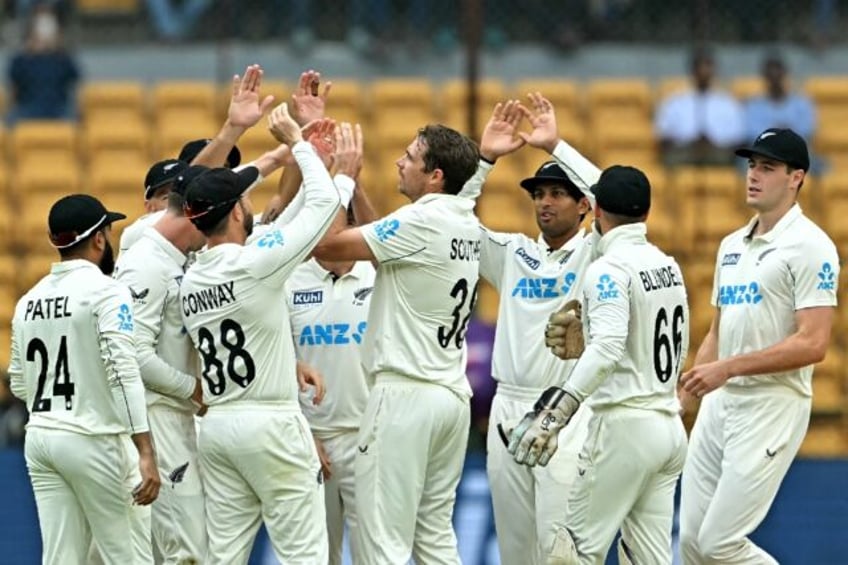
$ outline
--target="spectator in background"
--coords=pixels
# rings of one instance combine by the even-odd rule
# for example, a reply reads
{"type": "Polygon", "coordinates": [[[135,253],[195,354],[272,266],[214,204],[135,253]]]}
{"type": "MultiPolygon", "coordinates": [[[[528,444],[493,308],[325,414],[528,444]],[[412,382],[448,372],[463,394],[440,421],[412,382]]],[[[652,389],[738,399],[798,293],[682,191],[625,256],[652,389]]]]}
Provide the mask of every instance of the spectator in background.
{"type": "Polygon", "coordinates": [[[210,6],[212,0],[147,0],[146,4],[152,23],[157,34],[161,39],[174,40],[181,39],[191,32],[193,27],[210,6]]]}
{"type": "Polygon", "coordinates": [[[762,74],[766,88],[764,95],[752,97],[748,101],[745,108],[746,138],[755,139],[760,133],[770,128],[790,128],[806,139],[812,139],[816,126],[816,113],[812,102],[806,95],[791,92],[788,85],[787,70],[784,60],[779,55],[773,54],[764,59],[762,74]]]}
{"type": "Polygon", "coordinates": [[[25,432],[25,428],[28,418],[26,404],[12,395],[9,389],[9,377],[4,373],[0,378],[0,448],[14,446],[23,446],[25,432]]]}
{"type": "Polygon", "coordinates": [[[655,120],[655,131],[661,145],[662,159],[666,165],[692,164],[697,165],[732,165],[733,153],[730,149],[743,141],[745,137],[743,108],[728,92],[714,87],[715,61],[712,53],[705,49],[698,49],[692,54],[691,67],[693,88],[673,95],[660,103],[655,120]]]}
{"type": "Polygon", "coordinates": [[[54,10],[48,4],[40,4],[35,8],[27,30],[24,48],[13,56],[8,71],[8,78],[10,86],[11,108],[7,120],[10,125],[24,119],[72,119],[76,115],[73,99],[74,88],[80,77],[76,62],[63,46],[60,26],[54,10]]]}

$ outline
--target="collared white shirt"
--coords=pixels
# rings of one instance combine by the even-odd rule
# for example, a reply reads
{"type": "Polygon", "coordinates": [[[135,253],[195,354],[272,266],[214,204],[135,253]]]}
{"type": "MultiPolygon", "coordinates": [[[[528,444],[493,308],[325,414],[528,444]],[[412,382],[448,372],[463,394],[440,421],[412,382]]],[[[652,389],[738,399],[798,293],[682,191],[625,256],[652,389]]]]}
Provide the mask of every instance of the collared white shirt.
{"type": "Polygon", "coordinates": [[[298,266],[286,282],[285,291],[290,317],[292,335],[297,357],[319,371],[326,382],[326,393],[320,405],[316,406],[312,403],[312,393],[300,393],[301,407],[315,435],[324,440],[340,433],[358,430],[368,399],[369,391],[360,355],[361,345],[367,330],[367,320],[376,271],[369,261],[357,261],[349,272],[334,280],[331,272],[322,267],[314,258],[298,266]]]}
{"type": "Polygon", "coordinates": [[[50,272],[18,301],[12,324],[12,349],[9,370],[11,389],[14,395],[25,401],[30,412],[29,426],[63,430],[86,435],[140,433],[148,431],[145,402],[133,341],[134,321],[129,289],[102,273],[96,265],[86,260],[78,259],[53,264],[50,272]]]}
{"type": "Polygon", "coordinates": [[[145,385],[148,405],[156,404],[191,413],[194,409],[190,398],[195,388],[198,372],[198,358],[191,341],[183,325],[179,297],[179,290],[188,258],[157,230],[149,226],[137,242],[117,260],[114,277],[129,288],[133,300],[136,322],[135,338],[141,375],[145,385]]]}
{"type": "Polygon", "coordinates": [[[247,245],[231,243],[221,244],[197,254],[195,263],[188,269],[180,289],[180,304],[183,322],[201,358],[201,376],[204,381],[204,403],[210,406],[239,401],[297,404],[295,357],[287,306],[282,298],[285,280],[312,250],[330,226],[339,208],[339,195],[326,169],[312,146],[306,142],[296,143],[292,152],[303,173],[304,206],[292,221],[282,225],[280,217],[265,234],[247,245]]]}
{"type": "Polygon", "coordinates": [[[368,321],[363,358],[369,377],[385,372],[440,384],[464,396],[472,396],[465,372],[465,334],[477,293],[481,236],[479,222],[473,211],[474,201],[466,198],[442,193],[427,195],[383,218],[360,228],[367,244],[379,263],[368,321]]]}
{"type": "MultiPolygon", "coordinates": [[[[753,218],[749,224],[726,237],[720,245],[717,257],[712,304],[720,309],[719,354],[720,359],[765,349],[785,339],[796,332],[795,312],[800,309],[836,305],[840,265],[836,247],[827,234],[802,213],[800,206],[796,204],[765,234],[752,236],[758,218],[753,218]]],[[[812,365],[778,374],[731,378],[726,384],[727,388],[782,386],[809,398],[812,394],[812,365]]]]}
{"type": "Polygon", "coordinates": [[[129,249],[135,243],[139,240],[147,228],[152,226],[165,214],[166,210],[161,210],[151,213],[145,214],[137,219],[123,230],[120,237],[118,257],[129,249]]]}
{"type": "Polygon", "coordinates": [[[689,315],[686,292],[680,267],[675,260],[647,241],[645,223],[617,226],[601,237],[598,246],[601,257],[588,266],[583,291],[583,319],[586,347],[565,387],[594,408],[624,406],[676,414],[679,409],[676,393],[676,385],[687,354],[689,342],[689,315]]]}

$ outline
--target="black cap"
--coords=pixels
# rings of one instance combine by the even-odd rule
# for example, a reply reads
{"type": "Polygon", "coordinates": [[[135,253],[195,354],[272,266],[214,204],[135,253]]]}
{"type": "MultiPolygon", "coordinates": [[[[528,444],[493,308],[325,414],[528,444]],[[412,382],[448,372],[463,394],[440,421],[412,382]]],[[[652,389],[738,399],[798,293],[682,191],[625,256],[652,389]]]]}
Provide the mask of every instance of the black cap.
{"type": "Polygon", "coordinates": [[[211,170],[210,168],[202,165],[191,165],[184,169],[175,179],[172,191],[184,196],[188,186],[194,178],[207,171],[211,170]]]}
{"type": "MultiPolygon", "coordinates": [[[[190,164],[196,157],[212,140],[207,138],[195,140],[188,142],[183,146],[179,154],[178,159],[190,164]]],[[[241,162],[241,153],[237,146],[233,146],[227,157],[227,167],[232,168],[237,167],[241,162]]]]}
{"type": "Polygon", "coordinates": [[[199,230],[211,229],[228,214],[243,195],[254,186],[259,176],[259,170],[254,166],[248,166],[238,172],[233,171],[227,168],[216,168],[200,173],[189,183],[184,196],[184,206],[185,214],[199,230]]]}
{"type": "Polygon", "coordinates": [[[178,175],[184,171],[188,165],[184,161],[173,159],[167,159],[158,162],[151,166],[145,178],[144,184],[145,188],[144,198],[146,200],[151,198],[157,189],[174,181],[178,175]]]}
{"type": "Polygon", "coordinates": [[[641,217],[649,211],[651,202],[651,193],[650,184],[644,173],[638,169],[628,166],[614,165],[603,171],[597,183],[590,188],[596,199],[597,205],[604,211],[629,217],[641,217]]]}
{"type": "Polygon", "coordinates": [[[806,142],[802,137],[790,129],[786,128],[769,128],[759,135],[752,144],[735,150],[735,154],[740,157],[747,158],[758,155],[785,163],[791,167],[808,171],[810,164],[809,154],[806,142]]]}
{"type": "Polygon", "coordinates": [[[73,194],[61,198],[51,207],[48,217],[48,223],[49,235],[52,245],[58,249],[63,249],[71,247],[85,240],[97,231],[114,222],[127,218],[124,214],[108,211],[100,201],[92,196],[84,194],[73,194]]]}
{"type": "Polygon", "coordinates": [[[539,167],[533,177],[526,178],[520,182],[520,186],[526,190],[532,195],[538,185],[545,183],[554,183],[563,185],[572,197],[578,201],[586,196],[571,180],[563,169],[558,165],[556,161],[548,161],[539,167]]]}

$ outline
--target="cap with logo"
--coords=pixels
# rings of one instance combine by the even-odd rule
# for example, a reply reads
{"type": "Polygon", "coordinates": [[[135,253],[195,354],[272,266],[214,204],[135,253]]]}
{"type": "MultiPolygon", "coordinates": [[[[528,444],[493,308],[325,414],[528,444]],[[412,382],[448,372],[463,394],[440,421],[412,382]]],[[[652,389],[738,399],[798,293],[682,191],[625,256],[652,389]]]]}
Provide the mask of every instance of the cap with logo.
{"type": "Polygon", "coordinates": [[[551,183],[563,185],[571,196],[576,200],[582,199],[585,195],[572,181],[564,170],[560,167],[556,161],[547,161],[538,168],[533,177],[526,178],[520,182],[520,186],[526,190],[532,195],[537,187],[542,184],[551,183]]]}
{"type": "Polygon", "coordinates": [[[591,187],[591,191],[595,194],[597,206],[602,210],[611,213],[631,217],[641,217],[649,211],[651,203],[651,190],[649,181],[644,173],[636,168],[629,166],[614,165],[603,171],[597,183],[591,187]]]}
{"type": "Polygon", "coordinates": [[[793,168],[808,171],[810,166],[810,161],[808,147],[803,138],[792,130],[787,128],[769,128],[759,135],[752,144],[736,149],[735,154],[740,157],[747,158],[757,155],[769,158],[786,164],[793,168]]]}
{"type": "MultiPolygon", "coordinates": [[[[178,159],[190,164],[197,156],[213,139],[199,139],[187,142],[182,148],[179,154],[178,159]]],[[[238,166],[241,162],[241,154],[239,148],[234,145],[227,157],[226,164],[228,168],[233,168],[238,166]]]]}
{"type": "Polygon", "coordinates": [[[124,214],[108,211],[100,201],[92,196],[84,194],[74,194],[63,197],[55,202],[49,211],[48,220],[49,237],[52,245],[59,250],[69,248],[85,240],[97,231],[114,222],[127,218],[124,214]]]}
{"type": "Polygon", "coordinates": [[[185,214],[199,230],[210,229],[216,225],[231,211],[242,196],[256,185],[259,177],[259,170],[254,166],[249,166],[237,172],[231,170],[227,168],[215,168],[198,174],[187,186],[184,197],[184,208],[185,214]]]}
{"type": "Polygon", "coordinates": [[[202,165],[191,165],[186,168],[178,175],[174,181],[173,188],[172,190],[184,197],[187,188],[193,179],[201,174],[210,170],[210,168],[202,165]]]}
{"type": "Polygon", "coordinates": [[[180,173],[182,173],[188,166],[186,162],[175,159],[167,159],[158,162],[151,166],[145,178],[145,191],[144,196],[145,200],[151,199],[157,189],[174,181],[180,173]]]}

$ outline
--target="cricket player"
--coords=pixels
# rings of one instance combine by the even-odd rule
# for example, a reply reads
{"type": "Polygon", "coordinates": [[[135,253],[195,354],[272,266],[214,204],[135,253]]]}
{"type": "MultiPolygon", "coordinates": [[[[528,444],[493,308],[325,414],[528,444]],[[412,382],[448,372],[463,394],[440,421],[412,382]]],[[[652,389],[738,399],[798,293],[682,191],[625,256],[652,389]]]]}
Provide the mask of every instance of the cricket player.
{"type": "Polygon", "coordinates": [[[134,245],[118,258],[115,278],[128,287],[132,297],[135,316],[135,343],[139,368],[146,391],[149,425],[155,446],[161,481],[166,486],[152,507],[152,534],[157,553],[165,564],[206,563],[207,547],[204,498],[198,461],[194,416],[202,399],[200,381],[197,374],[198,358],[190,339],[184,330],[179,299],[179,288],[187,267],[189,253],[199,250],[205,243],[205,237],[183,214],[185,183],[181,175],[174,184],[165,213],[152,227],[148,227],[134,245]]]}
{"type": "Polygon", "coordinates": [[[481,231],[470,199],[456,196],[476,170],[479,153],[474,141],[443,125],[430,125],[421,129],[397,162],[400,190],[412,202],[382,219],[326,237],[316,249],[315,256],[322,261],[370,260],[378,264],[362,355],[368,377],[374,384],[360,429],[355,467],[356,531],[356,563],[396,565],[407,562],[411,554],[417,563],[459,564],[459,560],[451,518],[468,437],[471,390],[465,375],[465,334],[477,293],[481,231]]]}
{"type": "MultiPolygon", "coordinates": [[[[190,183],[185,196],[188,218],[206,235],[208,249],[199,253],[183,279],[179,295],[183,322],[201,358],[204,402],[209,408],[200,425],[198,448],[206,493],[210,564],[246,564],[260,521],[264,521],[277,557],[284,563],[311,565],[328,561],[321,468],[312,436],[298,404],[294,349],[283,292],[286,279],[329,228],[340,206],[339,192],[311,144],[302,140],[300,129],[282,105],[272,113],[272,130],[281,142],[287,144],[304,177],[304,206],[290,223],[278,225],[245,247],[245,242],[252,229],[252,208],[246,192],[257,180],[256,168],[250,167],[238,173],[220,167],[201,174],[190,183]]],[[[342,202],[347,205],[353,187],[342,202]]]]}
{"type": "Polygon", "coordinates": [[[92,539],[106,563],[152,563],[149,510],[143,512],[133,505],[148,505],[156,499],[160,483],[147,421],[143,391],[133,342],[134,322],[130,291],[110,277],[114,261],[109,238],[112,222],[126,218],[123,214],[107,211],[96,198],[78,193],[61,198],[51,208],[48,219],[51,244],[58,250],[62,260],[17,303],[13,320],[11,359],[9,370],[11,392],[26,403],[30,413],[24,450],[37,505],[42,536],[44,564],[86,563],[92,539]]]}
{"type": "Polygon", "coordinates": [[[748,224],[723,239],[718,251],[712,298],[716,311],[710,330],[698,350],[694,368],[682,376],[684,404],[693,398],[704,398],[691,435],[691,445],[682,480],[680,529],[682,557],[685,564],[777,564],[776,560],[748,538],[765,517],[783,479],[805,436],[811,411],[813,365],[825,358],[837,302],[836,291],[840,265],[835,246],[827,234],[804,215],[796,202],[810,164],[806,142],[792,130],[774,128],[762,132],[752,144],[735,152],[748,161],[746,202],[757,214],[748,224]]]}
{"type": "Polygon", "coordinates": [[[511,435],[509,449],[518,463],[545,465],[556,451],[558,432],[566,426],[584,401],[592,407],[588,436],[578,459],[578,476],[565,509],[564,526],[558,530],[547,559],[549,565],[602,564],[619,528],[622,535],[618,548],[619,563],[663,565],[672,563],[671,538],[674,490],[686,456],[686,435],[680,416],[675,386],[688,349],[688,311],[686,293],[680,268],[674,259],[647,242],[645,222],[651,203],[649,181],[641,171],[632,167],[614,166],[605,170],[592,190],[596,197],[594,217],[602,236],[597,246],[600,257],[587,268],[582,302],[583,330],[587,345],[565,383],[547,389],[511,435]]]}
{"type": "Polygon", "coordinates": [[[497,105],[481,137],[481,161],[476,174],[460,194],[475,198],[497,159],[522,147],[526,142],[555,156],[536,170],[535,175],[520,182],[533,200],[540,234],[536,241],[520,233],[498,233],[482,227],[480,273],[499,292],[500,300],[493,352],[492,375],[499,384],[492,405],[487,441],[487,466],[501,561],[505,565],[544,563],[544,555],[553,542],[556,525],[561,525],[564,506],[577,473],[577,456],[585,439],[590,411],[584,406],[562,434],[560,448],[546,467],[532,467],[516,464],[499,435],[498,426],[510,428],[532,409],[533,403],[546,389],[564,381],[576,361],[560,359],[545,349],[543,335],[547,318],[565,302],[581,295],[583,278],[592,257],[591,237],[579,226],[590,209],[589,187],[596,182],[601,171],[559,138],[553,105],[537,93],[530,95],[533,111],[525,110],[533,128],[525,140],[517,136],[517,127],[525,114],[517,100],[497,105]]]}
{"type": "Polygon", "coordinates": [[[168,198],[175,180],[188,166],[184,161],[173,159],[166,159],[155,163],[149,169],[144,182],[145,191],[144,196],[144,205],[146,213],[131,224],[122,232],[119,244],[119,256],[128,249],[138,240],[146,229],[154,224],[163,216],[168,205],[168,198]]]}

